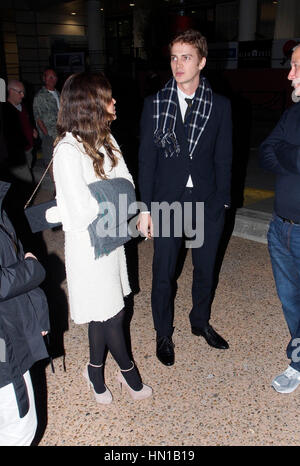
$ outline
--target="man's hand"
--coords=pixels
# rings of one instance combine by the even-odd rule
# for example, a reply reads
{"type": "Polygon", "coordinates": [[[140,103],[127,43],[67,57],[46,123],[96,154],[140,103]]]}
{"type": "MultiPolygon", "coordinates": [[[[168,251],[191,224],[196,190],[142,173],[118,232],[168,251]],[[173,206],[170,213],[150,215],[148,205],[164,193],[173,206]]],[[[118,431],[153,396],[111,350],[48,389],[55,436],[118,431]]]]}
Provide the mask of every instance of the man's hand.
{"type": "Polygon", "coordinates": [[[137,223],[137,227],[140,232],[144,235],[146,239],[154,237],[153,236],[153,226],[152,219],[150,213],[142,212],[139,214],[139,218],[137,223]]]}
{"type": "Polygon", "coordinates": [[[49,135],[48,134],[48,131],[44,123],[41,119],[37,119],[37,121],[36,122],[39,127],[45,136],[49,135]]]}

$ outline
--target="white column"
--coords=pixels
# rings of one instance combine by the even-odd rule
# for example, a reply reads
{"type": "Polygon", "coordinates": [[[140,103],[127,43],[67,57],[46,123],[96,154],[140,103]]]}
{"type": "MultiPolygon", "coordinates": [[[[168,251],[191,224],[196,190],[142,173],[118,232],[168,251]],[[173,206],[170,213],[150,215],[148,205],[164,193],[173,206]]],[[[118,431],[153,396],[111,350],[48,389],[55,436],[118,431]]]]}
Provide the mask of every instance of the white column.
{"type": "Polygon", "coordinates": [[[88,27],[88,43],[89,51],[90,67],[91,71],[100,71],[104,70],[106,64],[105,41],[104,13],[104,12],[100,10],[101,6],[100,0],[88,0],[87,5],[88,27]]]}
{"type": "Polygon", "coordinates": [[[238,41],[248,41],[255,40],[256,27],[257,13],[257,0],[240,0],[239,11],[239,32],[238,41]]]}
{"type": "Polygon", "coordinates": [[[276,6],[277,10],[274,34],[274,39],[291,39],[295,37],[296,31],[296,23],[297,15],[299,15],[298,8],[299,10],[299,0],[280,0],[276,6]]]}

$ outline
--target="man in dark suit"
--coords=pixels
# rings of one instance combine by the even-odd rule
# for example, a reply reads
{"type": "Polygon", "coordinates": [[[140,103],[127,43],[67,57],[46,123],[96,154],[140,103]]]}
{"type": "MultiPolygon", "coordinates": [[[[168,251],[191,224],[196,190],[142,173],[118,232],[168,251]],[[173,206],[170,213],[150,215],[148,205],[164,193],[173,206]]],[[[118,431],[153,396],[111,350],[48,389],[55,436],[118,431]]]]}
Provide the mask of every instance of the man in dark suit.
{"type": "Polygon", "coordinates": [[[174,364],[173,325],[173,285],[178,257],[184,235],[190,237],[192,232],[199,236],[200,226],[204,229],[204,244],[200,247],[197,238],[189,242],[192,251],[193,271],[192,297],[193,306],[189,316],[193,334],[204,337],[209,345],[221,349],[228,349],[228,344],[213,328],[209,323],[214,290],[214,269],[217,251],[224,224],[224,209],[230,205],[230,194],[232,143],[231,108],[229,102],[226,98],[213,93],[206,79],[200,75],[206,63],[207,49],[206,39],[197,31],[189,30],[177,36],[170,44],[171,66],[173,77],[162,90],[153,96],[146,98],[141,119],[141,137],[139,155],[139,187],[142,201],[146,206],[139,218],[138,228],[146,238],[154,237],[153,279],[152,286],[152,309],[155,329],[157,333],[157,358],[167,366],[174,364]],[[178,216],[171,212],[170,219],[171,228],[167,235],[163,233],[164,225],[163,213],[159,222],[155,221],[157,209],[163,203],[180,205],[183,213],[182,217],[181,234],[178,234],[178,216]],[[204,222],[199,222],[201,215],[200,203],[204,203],[204,222]],[[191,209],[191,217],[185,214],[187,204],[191,209]]]}

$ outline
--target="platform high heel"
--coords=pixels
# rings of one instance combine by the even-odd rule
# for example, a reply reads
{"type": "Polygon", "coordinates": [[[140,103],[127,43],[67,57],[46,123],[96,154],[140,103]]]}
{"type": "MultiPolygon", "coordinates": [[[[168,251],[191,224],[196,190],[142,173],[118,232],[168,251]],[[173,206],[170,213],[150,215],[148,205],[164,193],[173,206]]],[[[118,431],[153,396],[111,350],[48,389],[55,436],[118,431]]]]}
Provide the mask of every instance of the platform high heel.
{"type": "MultiPolygon", "coordinates": [[[[90,379],[89,377],[88,368],[89,362],[85,367],[85,368],[82,375],[84,376],[87,381],[87,384],[88,388],[92,388],[93,393],[95,397],[97,403],[104,404],[109,404],[113,401],[112,395],[108,388],[107,388],[105,384],[105,392],[101,393],[100,394],[95,391],[93,384],[90,379]]],[[[100,368],[104,365],[103,364],[100,366],[95,366],[100,368]]]]}
{"type": "Polygon", "coordinates": [[[132,363],[132,367],[130,369],[126,370],[119,370],[121,371],[117,373],[117,380],[120,384],[121,391],[123,386],[125,387],[125,388],[129,393],[131,397],[134,401],[145,399],[151,396],[153,391],[151,387],[144,384],[142,384],[142,389],[137,391],[132,389],[128,384],[122,373],[123,372],[127,372],[134,369],[134,363],[132,363]]]}

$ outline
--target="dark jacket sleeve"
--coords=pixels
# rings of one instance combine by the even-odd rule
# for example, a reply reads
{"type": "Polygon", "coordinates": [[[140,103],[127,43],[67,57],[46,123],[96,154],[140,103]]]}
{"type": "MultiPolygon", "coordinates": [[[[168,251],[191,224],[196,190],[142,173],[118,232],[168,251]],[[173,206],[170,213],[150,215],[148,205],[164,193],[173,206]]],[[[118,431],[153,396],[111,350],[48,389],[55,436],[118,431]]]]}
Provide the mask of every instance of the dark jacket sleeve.
{"type": "Polygon", "coordinates": [[[153,97],[147,97],[145,100],[140,123],[140,135],[139,158],[139,188],[141,197],[141,201],[147,205],[147,210],[151,211],[151,203],[153,196],[154,179],[157,160],[157,148],[154,143],[153,135],[154,131],[153,116],[153,97]]]}
{"type": "Polygon", "coordinates": [[[0,267],[0,302],[2,302],[25,293],[37,287],[45,278],[45,272],[43,267],[36,259],[28,258],[21,261],[19,261],[7,267],[0,267]]]}
{"type": "Polygon", "coordinates": [[[35,312],[37,320],[39,323],[41,331],[50,331],[49,311],[47,299],[45,294],[41,288],[37,287],[26,294],[30,300],[35,312]]]}
{"type": "Polygon", "coordinates": [[[230,101],[226,98],[222,114],[220,126],[216,140],[214,161],[215,163],[216,183],[217,187],[216,198],[222,201],[225,205],[230,205],[231,179],[232,153],[232,122],[230,101]]]}
{"type": "Polygon", "coordinates": [[[276,153],[276,146],[280,143],[286,140],[285,128],[288,112],[287,110],[282,116],[278,123],[274,129],[261,145],[259,149],[259,162],[262,169],[281,175],[288,175],[289,173],[282,165],[279,160],[276,153]]]}
{"type": "Polygon", "coordinates": [[[300,146],[291,144],[286,142],[281,142],[275,146],[275,150],[277,158],[281,166],[285,169],[294,174],[300,174],[300,146]]]}

